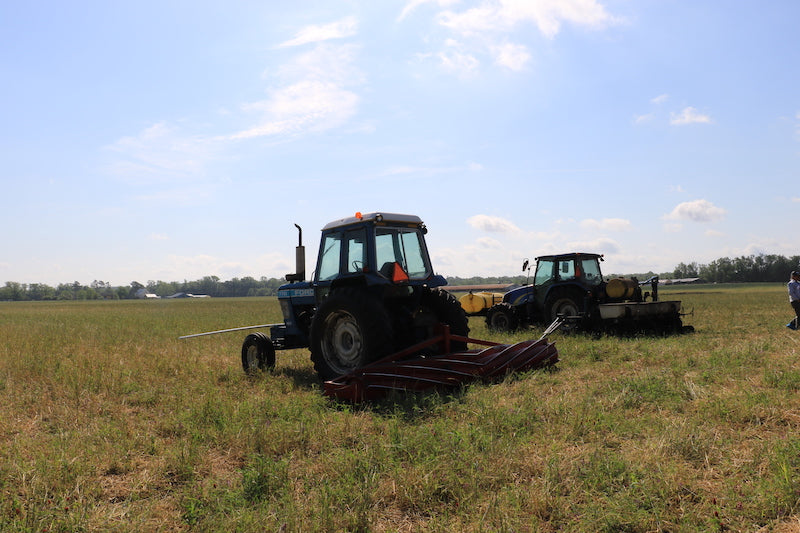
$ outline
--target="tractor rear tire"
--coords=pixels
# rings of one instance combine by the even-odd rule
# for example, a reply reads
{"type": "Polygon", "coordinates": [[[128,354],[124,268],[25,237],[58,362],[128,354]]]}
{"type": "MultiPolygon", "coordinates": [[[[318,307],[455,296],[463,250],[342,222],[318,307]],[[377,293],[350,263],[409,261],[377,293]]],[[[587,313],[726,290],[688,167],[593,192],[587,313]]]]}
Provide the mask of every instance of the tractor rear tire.
{"type": "Polygon", "coordinates": [[[273,370],[275,366],[275,349],[271,339],[265,334],[261,332],[257,332],[248,335],[245,339],[242,346],[242,363],[244,371],[248,374],[254,374],[257,370],[266,371],[273,370]]]}
{"type": "MultiPolygon", "coordinates": [[[[423,293],[422,302],[422,307],[430,310],[435,316],[439,323],[449,326],[450,332],[453,335],[468,337],[470,329],[467,316],[462,306],[454,296],[445,290],[436,288],[427,290],[423,293]]],[[[464,351],[467,349],[467,343],[462,341],[453,341],[449,344],[453,352],[464,351]]],[[[429,337],[434,336],[431,330],[429,337]]]]}
{"type": "Polygon", "coordinates": [[[314,316],[310,331],[310,345],[311,357],[315,370],[323,381],[334,379],[389,354],[392,348],[392,325],[383,303],[364,291],[347,287],[333,290],[327,298],[321,303],[314,316]]]}
{"type": "Polygon", "coordinates": [[[519,319],[513,307],[507,303],[500,303],[493,306],[487,311],[486,320],[487,328],[491,331],[507,331],[511,332],[516,331],[519,327],[519,319]]]}
{"type": "Polygon", "coordinates": [[[569,316],[577,316],[583,311],[582,298],[575,294],[567,292],[560,292],[547,299],[545,306],[547,310],[547,315],[552,322],[560,315],[569,316]]]}

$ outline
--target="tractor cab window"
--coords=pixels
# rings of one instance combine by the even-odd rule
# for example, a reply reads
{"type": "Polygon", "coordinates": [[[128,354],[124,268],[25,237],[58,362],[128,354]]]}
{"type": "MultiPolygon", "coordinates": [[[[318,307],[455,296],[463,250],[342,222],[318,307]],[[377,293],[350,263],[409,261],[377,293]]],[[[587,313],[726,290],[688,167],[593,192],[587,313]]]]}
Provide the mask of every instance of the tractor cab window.
{"type": "Polygon", "coordinates": [[[366,264],[366,231],[363,227],[343,233],[333,233],[326,235],[323,241],[319,264],[318,280],[323,281],[332,279],[343,273],[357,273],[362,272],[366,264]]]}
{"type": "Polygon", "coordinates": [[[559,279],[564,280],[573,280],[576,276],[575,274],[574,261],[571,259],[567,260],[558,261],[559,279]]]}
{"type": "Polygon", "coordinates": [[[339,274],[340,268],[340,262],[342,234],[338,233],[332,233],[325,236],[323,240],[320,252],[319,267],[317,274],[317,279],[321,281],[333,279],[339,274]]]}
{"type": "Polygon", "coordinates": [[[594,258],[590,259],[581,259],[581,266],[584,279],[587,285],[599,285],[602,281],[602,276],[599,265],[598,260],[594,258]]]}
{"type": "Polygon", "coordinates": [[[554,277],[554,272],[555,262],[551,260],[540,260],[537,265],[537,266],[534,278],[534,285],[539,286],[553,279],[554,277]]]}
{"type": "Polygon", "coordinates": [[[347,256],[345,260],[345,268],[347,273],[353,273],[362,272],[366,263],[366,231],[363,227],[359,229],[348,231],[345,235],[347,246],[347,256]]]}
{"type": "Polygon", "coordinates": [[[407,228],[390,228],[378,227],[376,231],[376,265],[380,270],[387,264],[398,263],[408,275],[410,279],[427,279],[431,273],[427,254],[421,233],[415,229],[407,228]]]}

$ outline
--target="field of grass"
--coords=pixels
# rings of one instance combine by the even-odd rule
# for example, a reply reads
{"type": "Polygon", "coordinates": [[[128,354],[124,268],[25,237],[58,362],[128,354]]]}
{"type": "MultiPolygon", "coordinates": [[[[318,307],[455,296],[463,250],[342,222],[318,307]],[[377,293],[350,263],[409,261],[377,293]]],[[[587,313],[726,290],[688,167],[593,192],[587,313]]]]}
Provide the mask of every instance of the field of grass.
{"type": "MultiPolygon", "coordinates": [[[[241,371],[240,346],[247,331],[178,341],[178,335],[281,320],[274,298],[91,302],[0,303],[0,530],[5,531],[541,531],[595,532],[796,531],[800,528],[800,334],[783,327],[792,315],[784,284],[739,286],[691,286],[661,290],[662,299],[681,299],[697,332],[685,336],[629,338],[551,335],[562,359],[555,368],[511,376],[496,385],[475,384],[456,391],[400,397],[374,404],[351,406],[324,398],[305,349],[279,352],[275,372],[249,378],[241,371]]],[[[487,333],[481,318],[471,318],[472,336],[507,342],[539,337],[540,329],[503,337],[487,333]]]]}

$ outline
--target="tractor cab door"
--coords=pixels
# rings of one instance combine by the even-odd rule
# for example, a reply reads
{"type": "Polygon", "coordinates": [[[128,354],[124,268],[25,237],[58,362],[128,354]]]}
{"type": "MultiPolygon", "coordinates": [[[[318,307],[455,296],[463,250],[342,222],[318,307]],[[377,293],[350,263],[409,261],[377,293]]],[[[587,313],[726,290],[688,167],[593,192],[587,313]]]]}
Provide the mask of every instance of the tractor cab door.
{"type": "Polygon", "coordinates": [[[537,263],[536,270],[534,276],[534,288],[535,300],[541,307],[548,291],[558,277],[557,272],[558,262],[552,259],[540,259],[537,263]]]}
{"type": "Polygon", "coordinates": [[[332,231],[323,235],[316,270],[314,274],[314,285],[316,301],[320,302],[330,291],[333,283],[350,279],[357,283],[357,278],[361,277],[369,270],[368,255],[367,229],[362,226],[341,231],[332,231]]]}
{"type": "Polygon", "coordinates": [[[583,284],[589,287],[595,287],[601,284],[603,281],[598,258],[594,257],[589,258],[582,258],[580,261],[581,277],[583,284]]]}

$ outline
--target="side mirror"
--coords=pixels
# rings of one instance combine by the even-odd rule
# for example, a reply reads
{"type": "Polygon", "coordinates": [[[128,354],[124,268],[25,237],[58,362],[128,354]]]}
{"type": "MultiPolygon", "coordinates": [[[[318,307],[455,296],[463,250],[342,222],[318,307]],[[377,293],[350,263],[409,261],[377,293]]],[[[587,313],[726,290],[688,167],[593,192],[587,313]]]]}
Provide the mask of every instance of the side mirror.
{"type": "Polygon", "coordinates": [[[527,270],[529,265],[529,261],[527,259],[523,261],[522,270],[523,272],[527,270]]]}

